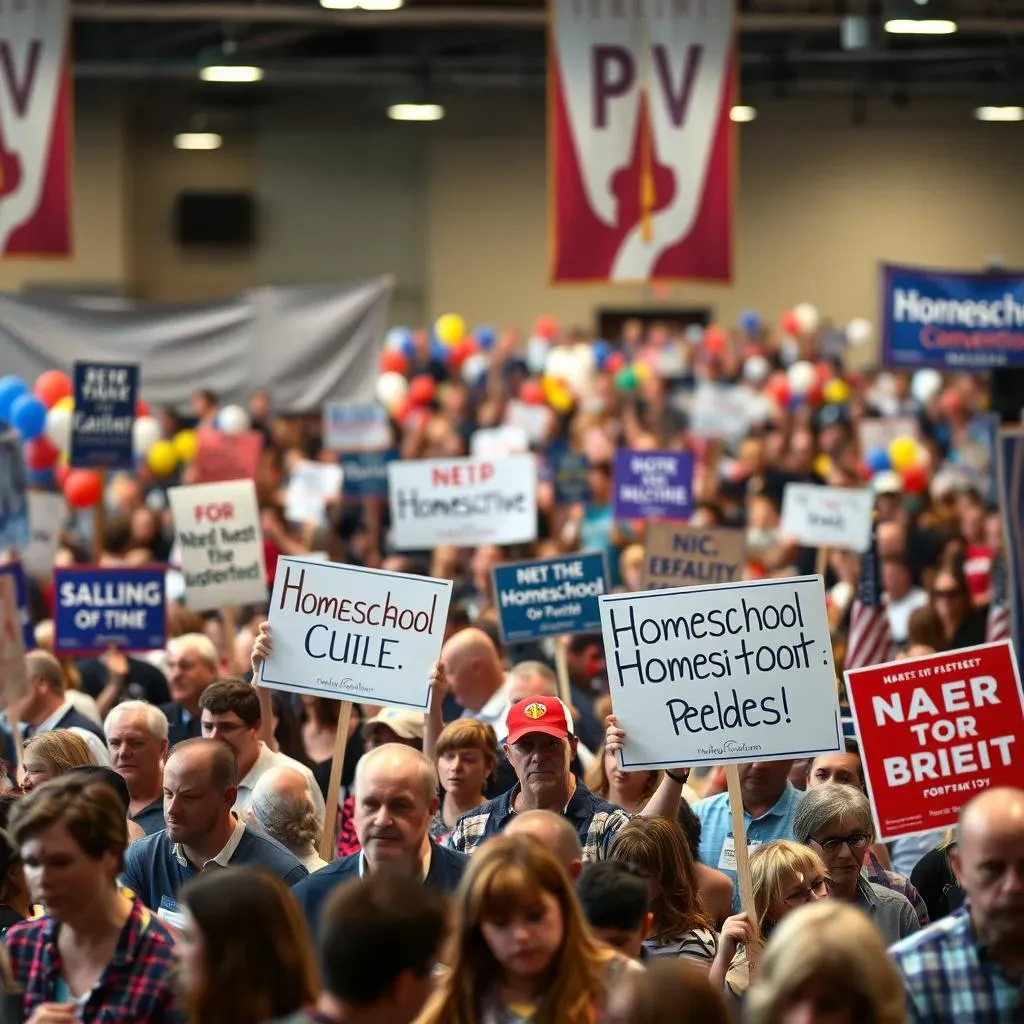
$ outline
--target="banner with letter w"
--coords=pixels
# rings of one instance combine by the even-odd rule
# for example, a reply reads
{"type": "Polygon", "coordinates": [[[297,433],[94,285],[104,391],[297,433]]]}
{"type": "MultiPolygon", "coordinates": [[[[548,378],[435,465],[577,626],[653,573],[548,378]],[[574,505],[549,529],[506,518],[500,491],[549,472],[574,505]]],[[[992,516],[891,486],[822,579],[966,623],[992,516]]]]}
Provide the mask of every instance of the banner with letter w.
{"type": "Polygon", "coordinates": [[[733,4],[725,0],[550,0],[552,33],[549,85],[550,204],[553,282],[560,283],[694,279],[729,281],[732,275],[733,131],[730,117],[734,75],[733,4]]]}

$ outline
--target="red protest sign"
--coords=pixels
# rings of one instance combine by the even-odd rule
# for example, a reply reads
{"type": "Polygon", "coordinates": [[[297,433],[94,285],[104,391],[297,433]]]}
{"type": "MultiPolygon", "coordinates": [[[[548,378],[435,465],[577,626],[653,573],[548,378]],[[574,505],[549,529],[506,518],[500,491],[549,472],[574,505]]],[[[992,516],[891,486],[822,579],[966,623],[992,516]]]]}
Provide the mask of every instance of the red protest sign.
{"type": "Polygon", "coordinates": [[[1011,642],[1003,641],[855,670],[845,673],[847,694],[855,719],[866,780],[879,839],[886,840],[954,825],[960,808],[974,793],[994,786],[1019,786],[1024,759],[1024,698],[1011,642]]]}
{"type": "Polygon", "coordinates": [[[255,478],[263,445],[263,435],[257,431],[249,431],[238,434],[227,434],[204,426],[197,431],[197,450],[193,464],[195,483],[211,483],[255,478]]]}

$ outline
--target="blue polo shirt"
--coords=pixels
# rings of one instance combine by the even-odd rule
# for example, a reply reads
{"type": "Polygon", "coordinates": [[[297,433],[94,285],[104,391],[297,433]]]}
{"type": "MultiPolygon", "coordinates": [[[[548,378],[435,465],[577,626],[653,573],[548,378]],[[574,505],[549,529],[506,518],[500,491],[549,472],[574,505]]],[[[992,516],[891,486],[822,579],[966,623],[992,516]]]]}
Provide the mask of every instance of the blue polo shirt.
{"type": "MultiPolygon", "coordinates": [[[[733,913],[738,913],[741,908],[737,872],[727,862],[723,863],[722,854],[727,839],[732,838],[732,828],[728,792],[696,802],[692,808],[701,823],[699,859],[706,866],[723,871],[734,881],[733,913]]],[[[793,838],[793,821],[797,807],[804,794],[787,782],[782,796],[769,811],[754,820],[744,808],[744,817],[748,847],[775,840],[793,838]]]]}

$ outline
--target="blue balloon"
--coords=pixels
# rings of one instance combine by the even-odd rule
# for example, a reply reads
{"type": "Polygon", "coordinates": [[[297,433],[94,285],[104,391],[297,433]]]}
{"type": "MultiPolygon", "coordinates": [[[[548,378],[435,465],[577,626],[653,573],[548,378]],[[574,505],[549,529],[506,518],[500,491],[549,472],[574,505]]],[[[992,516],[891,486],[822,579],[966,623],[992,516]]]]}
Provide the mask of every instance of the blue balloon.
{"type": "Polygon", "coordinates": [[[891,462],[887,451],[883,448],[877,448],[867,451],[865,458],[866,464],[872,473],[882,472],[891,469],[891,462]]]}
{"type": "Polygon", "coordinates": [[[594,355],[596,367],[598,371],[603,371],[612,352],[612,347],[608,342],[602,339],[597,339],[592,344],[592,351],[594,355]]]}
{"type": "Polygon", "coordinates": [[[479,347],[483,351],[489,351],[493,346],[496,340],[497,333],[494,327],[489,325],[481,325],[475,330],[474,335],[479,347]]]}
{"type": "Polygon", "coordinates": [[[12,408],[15,401],[20,397],[28,393],[29,389],[27,383],[13,375],[8,375],[0,378],[0,418],[11,423],[12,408]]]}
{"type": "Polygon", "coordinates": [[[385,340],[385,348],[401,351],[407,340],[411,340],[411,334],[405,327],[394,327],[387,332],[385,340]]]}
{"type": "Polygon", "coordinates": [[[761,329],[761,320],[759,315],[755,310],[749,309],[742,312],[739,319],[739,324],[744,331],[749,334],[755,334],[761,329]]]}
{"type": "Polygon", "coordinates": [[[431,361],[443,364],[447,364],[452,350],[442,342],[436,336],[432,335],[430,340],[429,357],[431,361]]]}
{"type": "Polygon", "coordinates": [[[21,395],[13,402],[11,409],[10,422],[19,432],[24,440],[33,440],[44,432],[47,416],[47,409],[43,402],[31,394],[27,393],[21,395]]]}
{"type": "Polygon", "coordinates": [[[413,358],[416,353],[416,344],[414,339],[411,334],[407,334],[405,338],[403,338],[399,351],[407,358],[413,358]]]}

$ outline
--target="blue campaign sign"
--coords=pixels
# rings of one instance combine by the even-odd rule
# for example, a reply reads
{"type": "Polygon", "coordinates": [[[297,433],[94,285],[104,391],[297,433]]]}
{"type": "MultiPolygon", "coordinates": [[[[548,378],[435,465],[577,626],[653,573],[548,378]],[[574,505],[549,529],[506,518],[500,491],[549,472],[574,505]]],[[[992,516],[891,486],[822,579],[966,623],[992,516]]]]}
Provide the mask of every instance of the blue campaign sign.
{"type": "Polygon", "coordinates": [[[589,552],[549,559],[495,566],[493,574],[500,629],[505,643],[519,643],[547,636],[596,631],[600,628],[599,596],[608,592],[605,556],[603,552],[589,552]]]}
{"type": "Polygon", "coordinates": [[[76,363],[74,369],[75,406],[73,415],[70,451],[70,465],[77,468],[134,469],[133,432],[138,394],[139,366],[127,364],[76,363]]]}
{"type": "Polygon", "coordinates": [[[58,654],[86,655],[104,651],[112,645],[125,652],[161,649],[165,646],[166,630],[166,569],[162,566],[102,568],[90,566],[55,569],[55,629],[54,652],[58,654]]]}
{"type": "Polygon", "coordinates": [[[16,561],[0,565],[0,577],[10,577],[13,581],[14,591],[21,621],[24,645],[26,651],[32,650],[36,647],[34,631],[32,620],[28,604],[28,589],[25,575],[21,563],[16,561]]]}
{"type": "Polygon", "coordinates": [[[882,266],[882,344],[884,365],[895,367],[933,367],[952,370],[973,370],[1024,365],[1024,273],[960,273],[886,264],[882,266]]]}
{"type": "Polygon", "coordinates": [[[349,452],[341,455],[340,460],[343,471],[343,492],[345,499],[359,499],[374,498],[384,500],[388,495],[387,464],[399,457],[396,450],[380,451],[349,452]]]}
{"type": "Polygon", "coordinates": [[[550,460],[556,495],[556,504],[563,505],[589,502],[590,498],[589,469],[589,458],[583,453],[565,453],[550,460]]]}

